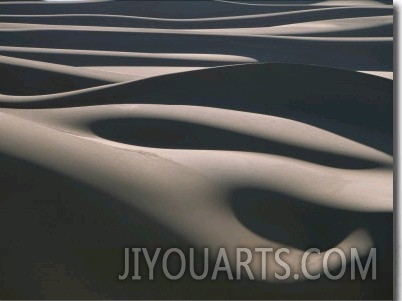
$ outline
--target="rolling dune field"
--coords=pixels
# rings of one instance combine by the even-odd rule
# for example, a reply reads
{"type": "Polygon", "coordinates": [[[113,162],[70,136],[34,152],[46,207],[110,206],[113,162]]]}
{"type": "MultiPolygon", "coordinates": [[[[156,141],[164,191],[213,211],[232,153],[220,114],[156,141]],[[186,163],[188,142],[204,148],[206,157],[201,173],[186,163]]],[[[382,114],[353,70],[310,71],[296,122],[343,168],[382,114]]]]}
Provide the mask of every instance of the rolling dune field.
{"type": "MultiPolygon", "coordinates": [[[[0,299],[393,299],[393,7],[390,1],[359,0],[339,1],[212,1],[33,1],[0,2],[0,299]],[[160,267],[155,270],[155,280],[148,280],[145,262],[139,267],[145,278],[139,281],[117,279],[123,270],[124,249],[128,247],[194,249],[201,261],[204,247],[216,254],[221,247],[227,250],[231,269],[236,272],[235,249],[265,247],[274,249],[287,248],[291,252],[284,257],[290,268],[290,278],[280,282],[273,274],[285,272],[271,255],[267,259],[267,278],[261,277],[261,257],[254,257],[250,267],[256,279],[229,280],[223,274],[216,279],[193,280],[187,271],[182,279],[175,281],[165,278],[160,267]],[[327,279],[309,280],[301,274],[300,261],[305,250],[315,247],[321,250],[321,254],[311,254],[308,263],[310,274],[323,273],[323,259],[330,248],[338,248],[346,254],[346,275],[338,280],[327,279]],[[367,260],[371,248],[376,248],[376,279],[351,279],[351,248],[356,248],[361,258],[367,260]]],[[[336,274],[341,268],[341,257],[334,256],[329,263],[331,273],[336,274]]]]}

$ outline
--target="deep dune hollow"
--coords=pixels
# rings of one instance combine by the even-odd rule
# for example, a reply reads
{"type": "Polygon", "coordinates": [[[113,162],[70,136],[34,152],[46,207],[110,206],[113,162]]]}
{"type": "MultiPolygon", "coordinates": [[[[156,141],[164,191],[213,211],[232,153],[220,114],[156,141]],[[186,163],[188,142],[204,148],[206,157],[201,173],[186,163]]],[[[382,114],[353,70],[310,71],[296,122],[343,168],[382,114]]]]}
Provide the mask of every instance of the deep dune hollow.
{"type": "Polygon", "coordinates": [[[312,148],[304,148],[299,146],[253,136],[207,125],[175,120],[150,118],[139,118],[122,118],[99,120],[90,123],[89,128],[97,135],[105,139],[127,144],[155,148],[209,150],[236,151],[257,152],[284,156],[303,160],[317,164],[339,168],[350,169],[359,169],[380,167],[385,165],[378,162],[356,157],[322,151],[312,148]]]}

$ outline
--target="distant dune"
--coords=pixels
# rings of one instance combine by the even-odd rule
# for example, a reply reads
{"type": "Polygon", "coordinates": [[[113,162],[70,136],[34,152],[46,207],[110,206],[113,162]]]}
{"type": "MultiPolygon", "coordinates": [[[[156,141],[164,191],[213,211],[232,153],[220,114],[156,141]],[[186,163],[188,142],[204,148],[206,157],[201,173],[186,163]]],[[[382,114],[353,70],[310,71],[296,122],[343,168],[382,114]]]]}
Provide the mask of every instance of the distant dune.
{"type": "MultiPolygon", "coordinates": [[[[393,6],[387,1],[217,1],[91,1],[72,3],[57,1],[0,2],[0,277],[0,299],[393,299],[393,6]],[[268,279],[229,281],[225,279],[196,281],[187,276],[178,281],[170,281],[159,274],[154,281],[117,281],[123,266],[124,247],[154,247],[227,249],[264,247],[290,249],[289,263],[292,277],[282,284],[272,276],[278,267],[271,257],[268,262],[268,279]],[[294,279],[293,275],[300,272],[299,260],[310,246],[322,250],[310,264],[312,271],[323,272],[322,258],[333,246],[344,250],[350,262],[350,247],[356,248],[363,259],[368,256],[370,248],[377,248],[377,280],[350,279],[350,263],[345,277],[337,281],[294,279]]],[[[342,264],[339,258],[331,262],[330,269],[336,273],[342,264]]],[[[252,270],[258,275],[260,260],[251,263],[252,270]]],[[[230,257],[230,264],[235,270],[235,261],[230,257]]]]}

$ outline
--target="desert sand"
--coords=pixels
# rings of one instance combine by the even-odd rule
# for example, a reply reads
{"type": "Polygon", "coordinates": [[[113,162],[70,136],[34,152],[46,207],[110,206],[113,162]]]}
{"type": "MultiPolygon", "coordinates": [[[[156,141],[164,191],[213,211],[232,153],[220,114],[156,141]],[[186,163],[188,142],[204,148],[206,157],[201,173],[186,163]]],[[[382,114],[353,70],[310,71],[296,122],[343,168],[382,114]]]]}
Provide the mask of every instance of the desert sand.
{"type": "MultiPolygon", "coordinates": [[[[0,299],[226,299],[392,299],[393,282],[393,7],[386,1],[91,1],[71,3],[44,1],[0,2],[0,299]],[[270,257],[268,278],[254,281],[195,281],[187,277],[173,283],[159,275],[155,281],[117,281],[123,267],[123,248],[128,247],[188,247],[217,249],[254,248],[263,246],[278,249],[284,247],[292,250],[288,259],[292,275],[300,272],[299,261],[304,251],[311,247],[318,247],[323,252],[311,255],[311,272],[322,272],[322,259],[326,251],[334,247],[344,250],[350,260],[350,247],[357,248],[363,259],[371,248],[377,248],[377,280],[352,280],[347,275],[338,281],[293,279],[280,283],[272,275],[278,268],[270,257]]],[[[335,273],[340,266],[340,260],[333,260],[330,267],[335,273]]],[[[260,262],[257,258],[250,267],[258,273],[260,262]]]]}

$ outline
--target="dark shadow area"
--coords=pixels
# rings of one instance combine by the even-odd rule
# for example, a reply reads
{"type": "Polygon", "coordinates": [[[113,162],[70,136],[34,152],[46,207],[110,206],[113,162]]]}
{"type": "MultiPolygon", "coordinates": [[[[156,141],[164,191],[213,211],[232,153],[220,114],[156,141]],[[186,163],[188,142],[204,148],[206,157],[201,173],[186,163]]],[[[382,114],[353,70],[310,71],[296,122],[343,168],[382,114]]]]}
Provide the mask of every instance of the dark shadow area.
{"type": "MultiPolygon", "coordinates": [[[[182,238],[171,232],[158,222],[120,201],[78,181],[64,176],[32,163],[6,155],[0,154],[0,277],[0,297],[8,299],[33,299],[54,298],[58,299],[73,298],[95,299],[104,296],[119,296],[118,290],[122,290],[123,295],[131,291],[131,296],[146,296],[152,282],[131,282],[127,289],[116,279],[123,271],[124,247],[185,246],[182,238]]],[[[133,192],[132,199],[142,197],[133,192]]],[[[154,292],[153,297],[159,295],[154,292]]]]}
{"type": "Polygon", "coordinates": [[[0,94],[13,95],[36,95],[57,93],[103,85],[111,83],[109,82],[76,75],[57,72],[36,68],[32,68],[28,66],[21,66],[12,64],[0,63],[0,73],[1,81],[0,94]]]}
{"type": "MultiPolygon", "coordinates": [[[[316,204],[297,198],[287,195],[267,190],[255,188],[245,188],[232,191],[231,196],[231,204],[234,212],[238,219],[248,228],[255,233],[265,238],[293,247],[304,250],[311,248],[317,248],[321,250],[327,250],[334,247],[355,230],[362,228],[370,229],[370,233],[377,233],[377,228],[383,231],[392,225],[392,212],[386,213],[367,213],[343,210],[316,204]]],[[[384,241],[385,237],[379,236],[375,238],[384,241]]]]}
{"type": "MultiPolygon", "coordinates": [[[[325,298],[330,299],[393,299],[393,230],[393,212],[360,212],[337,209],[310,203],[290,196],[255,187],[236,188],[231,193],[231,204],[236,216],[245,226],[258,235],[275,241],[304,249],[312,247],[317,247],[321,250],[333,247],[347,236],[350,232],[359,228],[365,228],[369,233],[376,249],[376,263],[377,271],[375,281],[369,277],[364,280],[358,277],[354,280],[350,281],[351,269],[349,263],[346,269],[345,276],[336,281],[325,279],[289,284],[280,284],[273,289],[287,289],[289,294],[284,298],[293,299],[317,299],[312,290],[318,287],[320,291],[325,292],[325,298]],[[354,290],[353,285],[359,287],[355,293],[354,297],[345,297],[354,290]],[[346,285],[342,288],[339,281],[349,281],[352,286],[346,285]],[[338,291],[333,291],[330,286],[340,284],[338,291]]],[[[362,264],[366,263],[367,257],[361,257],[362,264]]],[[[372,267],[368,271],[369,276],[372,272],[372,267]]],[[[333,271],[334,275],[340,271],[333,271]]]]}
{"type": "Polygon", "coordinates": [[[90,124],[90,127],[95,134],[106,139],[123,143],[148,147],[175,149],[227,150],[265,153],[289,157],[314,163],[338,168],[351,169],[373,168],[385,166],[381,163],[352,156],[345,155],[327,152],[312,148],[306,148],[292,144],[290,140],[288,144],[268,139],[261,138],[211,126],[167,119],[145,118],[120,118],[116,119],[109,119],[96,121],[90,124]]]}

